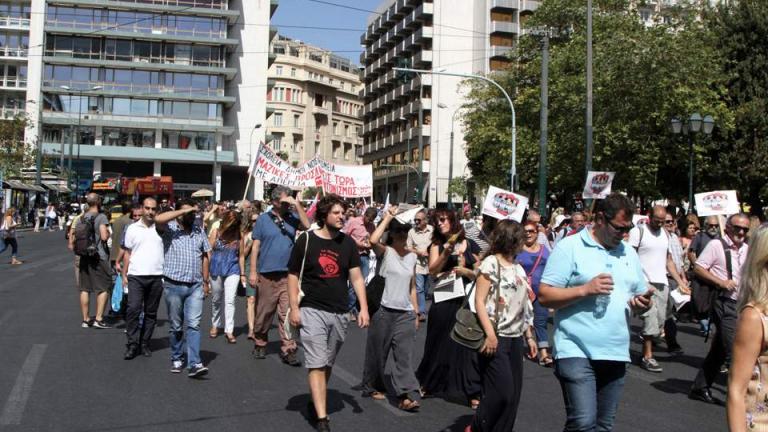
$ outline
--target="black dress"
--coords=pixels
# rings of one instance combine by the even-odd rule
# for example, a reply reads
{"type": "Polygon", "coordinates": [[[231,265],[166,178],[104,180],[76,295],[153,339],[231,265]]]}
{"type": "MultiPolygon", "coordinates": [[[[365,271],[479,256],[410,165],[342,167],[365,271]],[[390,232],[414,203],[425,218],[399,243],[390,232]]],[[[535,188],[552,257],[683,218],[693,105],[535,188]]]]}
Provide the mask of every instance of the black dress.
{"type": "MultiPolygon", "coordinates": [[[[416,372],[417,377],[424,392],[431,395],[439,395],[450,400],[466,402],[472,399],[478,399],[482,389],[481,374],[479,368],[479,353],[475,350],[467,348],[453,341],[450,337],[455,321],[456,312],[460,309],[464,301],[464,296],[432,304],[428,314],[427,333],[422,360],[416,372]]],[[[475,260],[471,252],[478,247],[472,242],[468,241],[468,246],[464,254],[466,268],[472,268],[475,260]]],[[[446,271],[458,266],[458,256],[450,256],[442,271],[446,271]]],[[[465,285],[472,282],[464,278],[465,285]]],[[[443,247],[439,246],[442,254],[443,247]]]]}

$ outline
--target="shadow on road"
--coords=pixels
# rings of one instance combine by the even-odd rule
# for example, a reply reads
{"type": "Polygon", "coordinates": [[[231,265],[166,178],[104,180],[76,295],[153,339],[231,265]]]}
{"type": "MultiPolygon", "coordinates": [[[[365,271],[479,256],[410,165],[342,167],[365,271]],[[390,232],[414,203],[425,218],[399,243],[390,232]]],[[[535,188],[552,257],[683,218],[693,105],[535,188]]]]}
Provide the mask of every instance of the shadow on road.
{"type": "MultiPolygon", "coordinates": [[[[328,389],[327,398],[327,413],[329,416],[344,409],[345,404],[350,405],[353,413],[362,413],[363,409],[357,401],[354,396],[334,389],[328,389]]],[[[309,424],[314,424],[315,414],[313,405],[310,403],[311,399],[309,393],[294,396],[290,398],[285,409],[288,411],[299,412],[309,424]]]]}
{"type": "Polygon", "coordinates": [[[452,424],[443,429],[440,429],[439,432],[464,432],[466,428],[472,421],[474,415],[462,415],[464,416],[457,417],[452,424]]]}

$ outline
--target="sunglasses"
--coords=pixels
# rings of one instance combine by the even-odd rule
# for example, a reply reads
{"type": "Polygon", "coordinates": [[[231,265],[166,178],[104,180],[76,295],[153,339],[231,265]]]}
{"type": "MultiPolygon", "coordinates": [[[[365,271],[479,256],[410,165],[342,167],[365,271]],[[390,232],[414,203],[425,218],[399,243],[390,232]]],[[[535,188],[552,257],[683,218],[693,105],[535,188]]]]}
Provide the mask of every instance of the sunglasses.
{"type": "Polygon", "coordinates": [[[614,230],[620,233],[624,234],[628,233],[633,229],[635,225],[631,223],[627,226],[618,226],[613,223],[609,220],[607,222],[610,227],[614,230]]]}
{"type": "Polygon", "coordinates": [[[449,219],[445,217],[441,217],[437,220],[441,223],[450,221],[449,220],[449,219]]]}
{"type": "Polygon", "coordinates": [[[709,228],[719,228],[719,225],[717,224],[707,224],[706,227],[709,228]]]}
{"type": "Polygon", "coordinates": [[[737,233],[741,231],[743,231],[744,234],[746,234],[749,232],[750,228],[736,225],[732,225],[731,227],[733,231],[737,233]]]}
{"type": "Polygon", "coordinates": [[[672,220],[665,220],[664,223],[670,225],[671,225],[675,222],[672,220]]]}

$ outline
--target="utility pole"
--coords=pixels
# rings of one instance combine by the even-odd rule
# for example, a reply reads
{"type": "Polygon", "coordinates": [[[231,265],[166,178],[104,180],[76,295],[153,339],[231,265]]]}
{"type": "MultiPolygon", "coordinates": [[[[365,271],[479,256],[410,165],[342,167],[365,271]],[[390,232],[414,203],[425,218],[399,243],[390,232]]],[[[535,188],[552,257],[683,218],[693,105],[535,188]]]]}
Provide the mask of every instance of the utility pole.
{"type": "Polygon", "coordinates": [[[548,127],[548,74],[549,52],[549,30],[544,32],[542,43],[541,87],[540,136],[539,180],[539,212],[542,218],[546,220],[547,174],[548,127]]]}
{"type": "Polygon", "coordinates": [[[592,168],[593,142],[593,89],[592,82],[593,78],[592,61],[593,57],[592,46],[592,0],[587,0],[587,29],[586,74],[586,137],[585,160],[585,177],[592,168]]]}

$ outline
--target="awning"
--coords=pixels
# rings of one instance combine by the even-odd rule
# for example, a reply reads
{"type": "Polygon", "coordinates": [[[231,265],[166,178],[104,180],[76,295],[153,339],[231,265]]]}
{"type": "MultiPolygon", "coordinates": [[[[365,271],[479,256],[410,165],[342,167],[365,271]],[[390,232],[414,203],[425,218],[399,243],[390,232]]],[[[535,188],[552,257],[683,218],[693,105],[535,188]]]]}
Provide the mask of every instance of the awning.
{"type": "Polygon", "coordinates": [[[4,180],[3,183],[6,188],[20,190],[39,192],[45,192],[45,189],[39,186],[26,184],[18,180],[14,180],[8,179],[10,180],[4,180]]]}
{"type": "Polygon", "coordinates": [[[57,185],[52,183],[44,182],[43,181],[42,185],[52,191],[62,193],[71,193],[71,190],[65,186],[57,185]]]}

